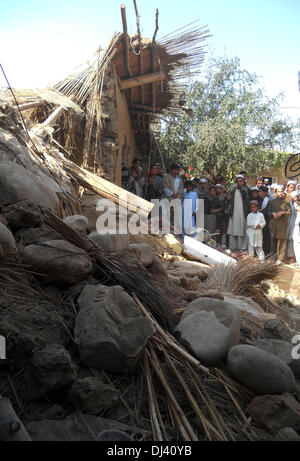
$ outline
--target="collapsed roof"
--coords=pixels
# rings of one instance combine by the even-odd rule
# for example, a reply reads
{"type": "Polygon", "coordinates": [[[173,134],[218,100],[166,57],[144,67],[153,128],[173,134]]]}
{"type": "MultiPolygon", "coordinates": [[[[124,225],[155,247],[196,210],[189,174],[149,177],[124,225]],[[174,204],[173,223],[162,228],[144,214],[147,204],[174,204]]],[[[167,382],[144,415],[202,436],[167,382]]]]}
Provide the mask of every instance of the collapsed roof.
{"type": "MultiPolygon", "coordinates": [[[[143,154],[145,148],[148,160],[147,143],[150,137],[154,137],[151,127],[152,122],[169,114],[179,114],[184,103],[184,90],[187,84],[187,79],[199,74],[204,57],[203,43],[207,37],[207,30],[199,27],[193,23],[174,32],[157,41],[156,36],[158,28],[158,10],[156,17],[156,27],[152,40],[141,37],[137,11],[137,35],[128,36],[125,7],[121,5],[123,33],[115,33],[106,50],[98,50],[95,61],[76,73],[68,76],[50,88],[43,90],[16,90],[12,96],[9,90],[5,90],[4,99],[14,105],[27,135],[27,142],[34,151],[38,147],[39,155],[55,157],[49,163],[58,162],[62,170],[70,172],[70,167],[77,181],[80,174],[83,187],[90,182],[95,193],[106,195],[111,192],[111,187],[103,182],[99,190],[100,176],[121,187],[121,165],[129,166],[134,156],[143,154]],[[49,142],[57,151],[49,150],[49,142]],[[94,177],[88,176],[88,172],[96,175],[94,177]]],[[[141,204],[142,209],[150,209],[145,204],[141,204]]]]}

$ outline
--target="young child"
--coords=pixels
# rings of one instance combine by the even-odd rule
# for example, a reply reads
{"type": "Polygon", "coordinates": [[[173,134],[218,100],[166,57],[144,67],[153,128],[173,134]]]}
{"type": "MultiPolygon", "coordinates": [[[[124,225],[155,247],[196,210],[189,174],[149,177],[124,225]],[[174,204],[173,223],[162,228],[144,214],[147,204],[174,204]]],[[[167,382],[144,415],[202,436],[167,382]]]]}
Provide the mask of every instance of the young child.
{"type": "Polygon", "coordinates": [[[265,227],[266,223],[263,213],[258,212],[258,201],[251,201],[250,204],[251,213],[247,216],[247,225],[248,247],[248,251],[249,255],[253,256],[255,250],[260,261],[263,261],[265,257],[263,249],[263,236],[262,229],[265,227]]]}

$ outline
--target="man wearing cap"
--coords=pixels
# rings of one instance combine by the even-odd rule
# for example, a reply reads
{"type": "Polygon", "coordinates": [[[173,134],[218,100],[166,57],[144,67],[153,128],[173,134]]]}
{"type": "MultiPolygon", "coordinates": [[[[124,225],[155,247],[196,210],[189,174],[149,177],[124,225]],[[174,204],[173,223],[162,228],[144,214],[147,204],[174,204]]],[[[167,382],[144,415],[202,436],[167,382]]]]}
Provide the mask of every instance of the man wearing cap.
{"type": "Polygon", "coordinates": [[[271,187],[269,183],[269,179],[267,178],[265,178],[264,181],[264,186],[268,188],[268,191],[270,195],[271,193],[271,187]]]}
{"type": "Polygon", "coordinates": [[[232,193],[231,206],[229,210],[229,222],[228,226],[227,233],[230,237],[229,246],[232,251],[247,251],[246,218],[249,211],[248,205],[249,199],[249,188],[246,186],[245,181],[243,174],[241,174],[236,177],[236,184],[231,191],[232,193]]]}
{"type": "Polygon", "coordinates": [[[250,193],[250,200],[253,201],[257,201],[259,209],[261,208],[262,202],[259,196],[259,188],[255,186],[256,187],[252,187],[250,193]]]}
{"type": "Polygon", "coordinates": [[[198,198],[201,199],[205,199],[207,196],[208,198],[208,183],[206,179],[205,178],[201,178],[203,179],[200,179],[198,189],[198,198]]]}
{"type": "Polygon", "coordinates": [[[279,264],[283,263],[285,261],[287,246],[287,238],[288,220],[292,213],[290,204],[286,197],[284,190],[284,186],[279,185],[277,188],[277,198],[276,198],[270,202],[269,210],[269,214],[270,220],[269,225],[271,237],[271,253],[276,256],[279,264]]]}
{"type": "Polygon", "coordinates": [[[278,184],[276,183],[274,183],[271,185],[270,200],[275,200],[273,199],[277,198],[277,190],[278,184]]]}
{"type": "Polygon", "coordinates": [[[245,184],[245,188],[246,187],[248,188],[248,192],[250,192],[251,188],[251,186],[249,186],[247,181],[248,175],[249,174],[245,171],[243,171],[239,173],[239,177],[240,175],[244,177],[245,184]]]}
{"type": "Polygon", "coordinates": [[[297,185],[296,181],[291,181],[293,180],[289,181],[288,182],[286,188],[286,195],[289,200],[290,198],[290,196],[292,192],[296,191],[296,185],[297,185]]]}

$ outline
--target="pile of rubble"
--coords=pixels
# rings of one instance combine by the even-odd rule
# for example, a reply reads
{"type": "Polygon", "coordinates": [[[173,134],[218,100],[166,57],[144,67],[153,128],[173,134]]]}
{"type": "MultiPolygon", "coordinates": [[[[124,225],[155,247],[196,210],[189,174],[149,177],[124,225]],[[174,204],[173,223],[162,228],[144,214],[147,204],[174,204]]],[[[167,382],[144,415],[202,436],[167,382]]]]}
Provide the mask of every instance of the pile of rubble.
{"type": "Polygon", "coordinates": [[[271,261],[259,264],[251,259],[242,260],[231,266],[221,265],[212,266],[188,259],[180,242],[173,236],[155,236],[101,235],[90,227],[70,164],[45,133],[35,136],[33,145],[20,125],[15,109],[2,102],[0,114],[0,335],[6,339],[7,357],[0,365],[0,440],[95,440],[98,433],[105,429],[118,429],[139,440],[300,440],[300,361],[296,359],[296,347],[292,341],[300,332],[299,312],[300,300],[283,292],[272,281],[281,269],[271,261]],[[9,401],[18,415],[13,414],[9,401]]]}
{"type": "MultiPolygon", "coordinates": [[[[9,398],[23,423],[27,434],[34,440],[92,440],[103,429],[116,429],[124,431],[136,440],[247,440],[298,439],[296,432],[300,430],[300,361],[292,358],[292,339],[297,333],[290,322],[281,320],[282,306],[278,306],[278,314],[266,312],[251,298],[204,288],[212,284],[214,268],[179,255],[180,242],[173,246],[168,238],[149,236],[121,236],[86,233],[87,219],[81,215],[49,219],[52,213],[25,199],[2,207],[0,217],[1,266],[0,271],[1,303],[0,332],[7,340],[7,361],[1,362],[1,396],[9,398]],[[165,325],[163,312],[161,317],[136,296],[133,291],[114,283],[113,274],[97,262],[97,252],[129,271],[136,271],[159,292],[161,283],[165,289],[160,292],[165,298],[172,293],[174,327],[165,325]],[[75,237],[92,245],[86,250],[70,242],[75,237]],[[185,423],[183,431],[175,419],[182,418],[185,423]],[[193,408],[194,417],[182,416],[179,409],[187,416],[193,408]],[[151,395],[156,408],[149,407],[151,395]],[[61,224],[61,234],[53,222],[61,224]]],[[[0,432],[3,438],[15,440],[21,432],[4,433],[8,422],[0,418],[0,432]]],[[[268,281],[274,305],[284,293],[274,291],[276,285],[268,281]]],[[[285,297],[294,316],[299,310],[296,298],[285,297]]]]}

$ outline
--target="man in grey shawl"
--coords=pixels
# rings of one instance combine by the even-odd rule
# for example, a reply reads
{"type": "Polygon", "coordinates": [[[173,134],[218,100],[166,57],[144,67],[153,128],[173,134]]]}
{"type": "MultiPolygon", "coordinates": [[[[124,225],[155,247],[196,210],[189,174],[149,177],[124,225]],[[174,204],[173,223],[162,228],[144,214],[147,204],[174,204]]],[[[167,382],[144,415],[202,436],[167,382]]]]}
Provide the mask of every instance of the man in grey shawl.
{"type": "Polygon", "coordinates": [[[228,226],[227,233],[230,237],[229,242],[229,246],[232,251],[247,251],[247,245],[246,220],[249,210],[249,189],[245,183],[245,179],[243,175],[238,175],[236,178],[236,183],[231,192],[232,194],[231,205],[229,213],[229,222],[228,226]]]}

